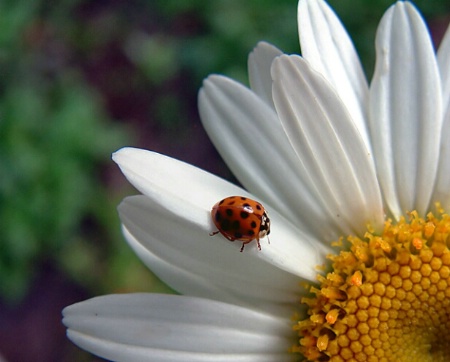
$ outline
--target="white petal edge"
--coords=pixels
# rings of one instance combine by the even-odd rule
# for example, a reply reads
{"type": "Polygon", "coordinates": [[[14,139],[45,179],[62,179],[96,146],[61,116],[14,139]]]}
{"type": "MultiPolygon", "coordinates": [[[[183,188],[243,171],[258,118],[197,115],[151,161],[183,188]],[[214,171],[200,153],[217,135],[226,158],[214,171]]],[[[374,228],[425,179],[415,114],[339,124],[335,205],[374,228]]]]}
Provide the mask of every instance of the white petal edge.
{"type": "Polygon", "coordinates": [[[448,212],[450,209],[450,194],[449,190],[450,180],[450,141],[449,143],[450,135],[450,26],[449,26],[442,41],[437,54],[437,58],[442,82],[443,104],[443,109],[444,113],[443,120],[443,127],[441,135],[440,162],[439,162],[437,179],[432,202],[440,202],[442,206],[448,212]]]}
{"type": "Polygon", "coordinates": [[[382,228],[384,217],[381,195],[376,176],[373,159],[358,131],[352,122],[345,107],[325,78],[309,66],[308,62],[298,56],[287,56],[283,55],[275,60],[272,67],[272,75],[274,80],[273,95],[276,108],[286,132],[299,157],[304,163],[323,205],[328,208],[328,217],[341,226],[344,235],[353,234],[364,235],[368,223],[378,231],[382,228]]]}
{"type": "MultiPolygon", "coordinates": [[[[247,244],[243,252],[239,252],[240,242],[231,243],[220,235],[210,236],[208,231],[209,221],[205,226],[169,212],[159,205],[155,205],[151,200],[144,196],[133,196],[125,199],[119,207],[125,237],[135,252],[146,265],[167,284],[182,294],[219,300],[285,315],[293,313],[303,290],[300,286],[301,278],[286,272],[260,258],[258,253],[267,253],[274,243],[269,244],[267,239],[261,240],[262,250],[258,251],[255,243],[247,244]]],[[[204,218],[209,219],[209,212],[198,209],[191,213],[207,214],[204,218]]],[[[311,272],[315,268],[311,265],[311,272]]]]}
{"type": "Polygon", "coordinates": [[[271,64],[276,57],[283,54],[281,50],[270,44],[265,42],[259,42],[250,54],[248,60],[248,64],[249,80],[251,89],[273,109],[274,107],[272,97],[272,80],[270,72],[271,64]]]}
{"type": "Polygon", "coordinates": [[[371,149],[368,130],[367,117],[369,93],[368,83],[358,56],[350,37],[334,12],[324,0],[300,0],[298,4],[298,19],[299,33],[302,55],[309,62],[313,68],[323,75],[332,85],[346,106],[368,149],[371,149]]]}
{"type": "Polygon", "coordinates": [[[95,298],[67,307],[63,312],[64,317],[63,322],[68,328],[67,335],[74,343],[90,352],[113,361],[136,362],[153,361],[167,362],[188,361],[196,362],[213,361],[240,361],[245,362],[268,361],[293,361],[295,356],[287,352],[293,341],[294,334],[289,319],[282,319],[248,309],[220,302],[197,298],[182,296],[151,294],[125,294],[123,295],[109,295],[95,298]]]}
{"type": "MultiPolygon", "coordinates": [[[[193,166],[160,154],[145,150],[130,148],[124,148],[114,153],[113,158],[129,181],[153,202],[177,216],[181,220],[186,220],[198,226],[199,230],[203,230],[203,243],[212,242],[209,233],[215,230],[209,214],[212,207],[216,202],[226,197],[234,195],[249,197],[254,199],[255,197],[237,186],[193,166]]],[[[253,257],[259,258],[287,272],[309,280],[315,275],[312,270],[317,264],[323,262],[323,255],[330,251],[316,241],[299,230],[268,205],[265,205],[271,219],[271,234],[272,244],[261,252],[253,253],[253,257]]],[[[237,247],[237,243],[228,243],[229,247],[237,247]]]]}
{"type": "Polygon", "coordinates": [[[370,130],[379,178],[386,202],[393,216],[397,219],[409,211],[416,210],[423,216],[427,212],[436,175],[439,155],[439,142],[442,124],[442,109],[441,88],[436,59],[428,31],[420,15],[410,2],[398,2],[387,10],[380,23],[376,38],[376,46],[377,56],[375,70],[370,92],[370,130]]]}
{"type": "Polygon", "coordinates": [[[450,107],[450,49],[450,26],[449,26],[442,40],[437,53],[437,59],[441,78],[442,82],[442,88],[444,109],[448,112],[448,108],[450,107]]]}
{"type": "Polygon", "coordinates": [[[299,228],[313,234],[320,240],[328,243],[341,235],[341,231],[331,220],[326,218],[326,208],[319,202],[306,170],[293,149],[275,112],[249,89],[231,79],[220,76],[211,76],[205,80],[199,95],[199,109],[202,122],[211,140],[234,174],[245,187],[262,200],[270,204],[299,228]]]}

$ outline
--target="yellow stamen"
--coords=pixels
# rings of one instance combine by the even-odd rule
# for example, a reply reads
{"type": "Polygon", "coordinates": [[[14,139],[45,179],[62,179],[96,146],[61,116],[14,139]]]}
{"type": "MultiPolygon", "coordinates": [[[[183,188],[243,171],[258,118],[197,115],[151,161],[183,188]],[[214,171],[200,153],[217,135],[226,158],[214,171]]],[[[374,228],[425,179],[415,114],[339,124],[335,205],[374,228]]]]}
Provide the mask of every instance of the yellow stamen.
{"type": "Polygon", "coordinates": [[[326,321],[331,325],[335,323],[337,319],[339,314],[339,310],[337,309],[331,309],[326,315],[326,321]]]}
{"type": "Polygon", "coordinates": [[[323,351],[324,350],[327,348],[329,339],[327,335],[326,334],[321,336],[317,339],[317,348],[319,351],[323,351]]]}
{"type": "Polygon", "coordinates": [[[361,271],[357,270],[353,275],[350,282],[352,285],[361,286],[362,284],[362,275],[361,271]]]}
{"type": "MultiPolygon", "coordinates": [[[[430,212],[425,219],[420,217],[416,211],[409,213],[409,220],[402,218],[397,224],[387,219],[383,232],[378,236],[369,227],[364,239],[353,236],[347,238],[351,246],[349,251],[341,251],[339,255],[329,256],[333,271],[319,278],[320,288],[310,287],[313,297],[301,299],[309,307],[307,319],[298,322],[294,329],[299,333],[299,343],[291,350],[301,354],[310,361],[328,361],[332,362],[355,361],[378,361],[439,362],[450,361],[450,217],[437,204],[438,216],[430,212]]],[[[335,245],[344,245],[341,238],[335,245]]]]}

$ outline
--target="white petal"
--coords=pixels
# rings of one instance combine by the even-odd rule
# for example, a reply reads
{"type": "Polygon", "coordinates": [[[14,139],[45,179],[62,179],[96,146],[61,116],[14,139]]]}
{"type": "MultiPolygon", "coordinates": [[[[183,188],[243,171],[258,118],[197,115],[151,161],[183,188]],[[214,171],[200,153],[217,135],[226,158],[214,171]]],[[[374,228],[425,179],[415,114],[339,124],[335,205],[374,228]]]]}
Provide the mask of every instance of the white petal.
{"type": "Polygon", "coordinates": [[[125,199],[119,207],[120,216],[124,226],[124,235],[139,257],[165,282],[180,293],[196,296],[206,297],[265,310],[275,310],[282,313],[288,303],[296,303],[302,291],[299,284],[300,277],[313,282],[317,273],[314,268],[323,261],[323,255],[319,254],[316,247],[305,242],[302,247],[298,247],[299,241],[295,230],[275,215],[269,214],[275,227],[271,230],[269,245],[267,238],[261,240],[262,250],[258,252],[255,242],[246,245],[243,253],[239,252],[240,242],[231,243],[221,235],[210,236],[210,232],[215,229],[212,224],[209,210],[182,204],[179,209],[189,213],[177,212],[175,208],[168,210],[165,203],[159,204],[144,196],[133,196],[125,199]],[[290,263],[295,263],[295,272],[301,275],[286,272],[284,268],[294,268],[290,263]],[[296,254],[295,258],[289,254],[296,254]]]}
{"type": "Polygon", "coordinates": [[[272,80],[270,72],[270,68],[272,63],[275,58],[283,53],[277,48],[266,42],[260,42],[250,54],[248,61],[248,66],[249,78],[251,89],[269,105],[274,108],[272,97],[272,80]]]}
{"type": "Polygon", "coordinates": [[[345,107],[328,82],[301,57],[283,55],[274,61],[272,71],[274,82],[273,94],[275,106],[292,145],[303,162],[311,180],[311,184],[316,188],[317,196],[328,211],[328,217],[340,225],[345,234],[355,232],[361,236],[369,222],[376,230],[381,228],[383,224],[382,200],[375,173],[373,161],[358,131],[352,123],[345,107]]]}
{"type": "Polygon", "coordinates": [[[144,194],[159,202],[169,199],[174,208],[179,208],[178,202],[182,208],[186,203],[204,208],[204,209],[211,208],[214,203],[218,201],[218,192],[225,197],[235,194],[241,190],[234,185],[223,180],[218,177],[191,165],[151,151],[129,147],[125,147],[114,153],[112,158],[119,166],[121,170],[131,184],[144,194]]]}
{"type": "Polygon", "coordinates": [[[325,218],[326,212],[318,201],[316,195],[310,192],[308,176],[290,143],[275,112],[249,89],[228,78],[217,76],[212,76],[204,81],[204,85],[199,95],[199,110],[203,124],[210,138],[234,174],[244,186],[264,201],[270,204],[302,230],[307,230],[321,240],[329,242],[340,235],[340,230],[325,218]]]}
{"type": "Polygon", "coordinates": [[[450,155],[450,116],[448,112],[444,122],[443,127],[441,135],[441,144],[440,159],[436,183],[432,200],[432,205],[429,206],[431,207],[435,202],[439,202],[444,209],[449,213],[450,207],[450,192],[449,188],[450,182],[450,161],[449,163],[450,155]]]}
{"type": "Polygon", "coordinates": [[[289,144],[276,114],[271,108],[247,88],[229,78],[218,76],[210,76],[204,82],[199,94],[199,110],[203,125],[213,143],[232,171],[242,184],[253,193],[276,207],[285,214],[292,215],[298,206],[300,198],[294,196],[301,184],[296,169],[298,159],[289,144]]]}
{"type": "Polygon", "coordinates": [[[409,2],[398,2],[386,12],[381,20],[376,39],[377,60],[370,96],[370,127],[378,173],[386,201],[392,213],[396,218],[408,211],[415,209],[424,216],[428,208],[435,180],[439,153],[439,143],[442,121],[442,110],[441,87],[435,55],[427,29],[420,15],[409,2]]]}
{"type": "Polygon", "coordinates": [[[448,109],[450,105],[450,26],[449,26],[439,47],[437,55],[438,64],[442,82],[443,98],[444,110],[448,112],[448,109]]]}
{"type": "Polygon", "coordinates": [[[446,211],[450,211],[450,194],[449,190],[450,180],[450,144],[449,139],[450,141],[450,26],[449,26],[439,48],[437,57],[442,83],[444,121],[441,136],[440,160],[438,168],[438,172],[435,189],[433,197],[434,202],[440,202],[446,211]]]}
{"type": "Polygon", "coordinates": [[[332,85],[346,106],[368,149],[370,150],[367,121],[368,85],[362,66],[353,44],[346,31],[337,16],[324,0],[300,0],[298,7],[298,16],[299,34],[302,52],[302,56],[310,63],[312,67],[324,76],[332,85]]]}
{"type": "Polygon", "coordinates": [[[245,362],[268,361],[293,361],[295,356],[287,352],[292,343],[293,333],[289,320],[282,319],[248,309],[210,300],[183,296],[148,294],[126,294],[98,297],[67,307],[63,312],[64,317],[63,322],[68,328],[67,336],[77,345],[99,356],[113,361],[138,362],[150,361],[154,362],[197,361],[240,361],[245,362]]]}
{"type": "MultiPolygon", "coordinates": [[[[149,151],[130,148],[124,148],[114,153],[113,158],[129,181],[145,195],[149,197],[152,203],[156,204],[177,216],[177,219],[184,220],[197,225],[202,235],[204,244],[212,241],[208,234],[215,229],[209,214],[212,207],[217,201],[228,196],[236,195],[254,198],[250,193],[226,181],[186,163],[149,151]]],[[[271,220],[271,232],[270,236],[273,241],[270,248],[266,247],[263,252],[253,253],[257,258],[261,258],[283,270],[310,280],[312,273],[308,265],[315,265],[321,260],[324,249],[316,245],[315,241],[305,235],[285,219],[269,205],[265,205],[271,220]],[[307,266],[299,264],[299,257],[307,256],[310,261],[307,266]]]]}

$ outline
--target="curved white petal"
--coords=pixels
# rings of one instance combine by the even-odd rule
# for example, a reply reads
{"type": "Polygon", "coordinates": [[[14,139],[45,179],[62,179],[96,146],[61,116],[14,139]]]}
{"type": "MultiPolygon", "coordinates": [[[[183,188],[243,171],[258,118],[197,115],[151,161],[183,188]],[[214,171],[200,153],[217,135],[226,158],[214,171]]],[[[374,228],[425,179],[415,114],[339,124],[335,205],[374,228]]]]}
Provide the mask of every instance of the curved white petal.
{"type": "Polygon", "coordinates": [[[450,141],[449,143],[450,137],[450,26],[449,26],[439,48],[437,57],[442,83],[444,122],[441,134],[440,155],[437,178],[434,194],[432,200],[440,202],[444,209],[448,211],[450,210],[450,192],[449,188],[450,182],[450,141]]]}
{"type": "Polygon", "coordinates": [[[264,42],[259,42],[252,52],[250,54],[248,60],[248,67],[250,87],[258,96],[274,109],[272,97],[272,80],[270,70],[273,60],[278,56],[283,54],[279,49],[268,43],[264,42]]]}
{"type": "MultiPolygon", "coordinates": [[[[131,246],[147,266],[167,284],[182,294],[209,298],[260,309],[281,313],[288,309],[292,311],[302,291],[299,284],[299,277],[286,272],[270,264],[270,253],[274,252],[273,248],[287,248],[284,229],[271,232],[271,244],[266,238],[261,240],[262,250],[258,251],[255,243],[247,244],[243,252],[239,252],[241,242],[232,243],[220,235],[210,236],[211,229],[209,211],[199,208],[191,210],[189,219],[171,212],[144,196],[127,197],[119,207],[120,216],[124,226],[124,234],[131,246]],[[261,254],[266,254],[267,261],[261,254]]],[[[309,270],[310,282],[315,276],[314,265],[305,259],[303,269],[309,270]]],[[[318,257],[313,257],[315,263],[319,262],[318,257]]],[[[300,260],[305,256],[299,256],[300,260]]]]}
{"type": "Polygon", "coordinates": [[[270,203],[287,216],[291,215],[295,218],[296,209],[301,199],[302,183],[296,169],[298,161],[297,156],[289,144],[276,114],[273,110],[250,90],[237,82],[228,78],[220,76],[210,76],[204,81],[203,86],[199,93],[199,111],[203,125],[211,140],[234,174],[244,186],[257,196],[270,203]]]}
{"type": "Polygon", "coordinates": [[[373,159],[358,131],[352,123],[345,107],[329,83],[304,60],[298,56],[287,56],[283,55],[274,61],[272,71],[274,81],[273,94],[275,106],[292,145],[303,162],[311,179],[311,183],[316,189],[317,196],[328,211],[328,217],[341,226],[344,234],[353,233],[363,234],[369,222],[377,231],[382,228],[384,218],[381,195],[376,177],[373,159]]]}
{"type": "Polygon", "coordinates": [[[198,362],[213,361],[240,361],[245,362],[268,361],[293,361],[295,356],[287,351],[292,344],[294,335],[290,321],[241,307],[204,299],[182,296],[151,294],[126,294],[98,297],[67,307],[63,312],[64,317],[63,322],[68,328],[67,335],[77,345],[99,356],[113,361],[136,362],[153,361],[167,362],[186,361],[198,362]]]}
{"type": "MultiPolygon", "coordinates": [[[[149,237],[141,243],[123,226],[124,235],[129,244],[141,260],[165,283],[181,294],[217,300],[258,310],[281,316],[290,316],[293,312],[304,313],[304,308],[298,306],[298,299],[301,292],[298,284],[299,278],[295,279],[296,283],[292,283],[293,276],[289,275],[284,279],[280,277],[280,271],[270,267],[261,274],[266,275],[271,272],[268,279],[263,281],[261,276],[255,277],[255,273],[261,269],[262,265],[252,262],[248,263],[247,267],[243,265],[242,260],[236,259],[225,268],[221,265],[217,268],[211,263],[219,258],[209,256],[209,262],[201,259],[207,253],[203,252],[196,254],[194,258],[182,252],[176,251],[174,255],[167,257],[165,252],[174,246],[170,245],[165,248],[160,245],[161,241],[149,237]],[[256,264],[258,266],[248,275],[249,267],[256,264]],[[282,284],[277,285],[273,282],[282,280],[282,284]],[[237,270],[228,270],[238,264],[237,270]],[[150,242],[157,245],[149,247],[150,242]],[[267,287],[266,290],[257,289],[267,287]],[[189,260],[183,260],[185,256],[189,260]]],[[[225,261],[233,259],[228,257],[225,261]]],[[[215,249],[221,251],[220,247],[215,249]]]]}
{"type": "Polygon", "coordinates": [[[308,173],[302,165],[291,145],[275,112],[249,89],[228,78],[219,76],[211,76],[203,82],[205,83],[199,95],[199,109],[203,124],[210,138],[230,168],[242,184],[260,198],[273,206],[300,229],[308,231],[324,242],[328,242],[340,236],[341,232],[332,221],[326,218],[326,212],[311,189],[308,178],[308,173]]]}
{"type": "Polygon", "coordinates": [[[349,36],[337,16],[324,0],[300,0],[298,6],[298,22],[302,56],[310,63],[312,67],[324,76],[332,85],[346,106],[368,149],[370,149],[367,120],[367,111],[369,91],[367,80],[355,48],[349,36]]]}
{"type": "Polygon", "coordinates": [[[428,208],[435,180],[439,154],[439,143],[442,121],[442,110],[441,87],[435,55],[427,29],[420,15],[409,2],[398,2],[385,13],[380,23],[376,39],[377,60],[370,95],[370,128],[378,173],[386,202],[392,213],[396,218],[408,211],[416,209],[423,216],[428,208]]]}
{"type": "MultiPolygon", "coordinates": [[[[210,210],[215,203],[225,197],[235,195],[255,198],[246,191],[226,181],[186,163],[149,151],[130,148],[124,148],[115,153],[113,158],[129,181],[145,195],[149,198],[149,202],[137,201],[141,207],[131,217],[122,219],[125,225],[133,235],[135,230],[130,229],[132,225],[149,235],[165,241],[171,235],[178,238],[170,241],[181,247],[180,242],[185,234],[178,230],[186,232],[193,230],[194,234],[187,234],[195,247],[184,248],[185,252],[190,254],[201,253],[198,249],[203,249],[211,253],[217,249],[209,249],[212,242],[222,243],[221,238],[212,238],[208,234],[215,230],[210,214],[210,210]],[[154,228],[164,224],[156,231],[148,226],[152,221],[138,214],[146,210],[155,217],[160,216],[160,223],[152,224],[154,228]],[[172,222],[163,224],[165,215],[172,222]],[[194,241],[189,237],[195,235],[194,241]],[[157,214],[161,209],[161,215],[157,214]]],[[[326,250],[318,245],[316,241],[304,234],[285,219],[273,209],[266,205],[271,221],[271,231],[270,238],[272,243],[260,252],[247,250],[251,253],[245,253],[246,257],[260,259],[260,262],[271,264],[284,271],[312,281],[315,277],[314,266],[320,263],[326,250]],[[305,264],[301,265],[302,259],[305,264]]],[[[236,252],[238,247],[237,243],[226,242],[226,247],[236,252]]],[[[143,241],[134,235],[139,241],[143,241]]]]}
{"type": "MultiPolygon", "coordinates": [[[[199,206],[205,209],[210,208],[218,201],[217,196],[219,192],[225,197],[234,194],[242,190],[234,185],[218,177],[184,162],[173,159],[167,156],[146,150],[130,147],[124,147],[113,154],[112,158],[118,165],[125,176],[132,185],[142,193],[150,197],[159,203],[163,203],[170,199],[170,205],[181,212],[180,207],[187,205],[199,206]]],[[[185,214],[191,210],[187,209],[185,214]]]]}
{"type": "Polygon", "coordinates": [[[439,47],[437,54],[437,58],[441,79],[442,83],[442,87],[444,111],[448,112],[450,105],[450,25],[447,30],[439,47]]]}

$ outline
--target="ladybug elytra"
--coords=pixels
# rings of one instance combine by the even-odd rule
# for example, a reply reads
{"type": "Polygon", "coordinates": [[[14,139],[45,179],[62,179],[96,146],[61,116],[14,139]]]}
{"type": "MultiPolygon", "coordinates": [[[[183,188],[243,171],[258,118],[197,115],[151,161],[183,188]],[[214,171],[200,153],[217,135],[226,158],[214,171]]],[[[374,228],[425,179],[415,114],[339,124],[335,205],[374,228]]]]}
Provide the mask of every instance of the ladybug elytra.
{"type": "Polygon", "coordinates": [[[226,238],[231,241],[239,240],[243,243],[240,251],[243,251],[245,244],[249,243],[255,239],[259,250],[261,250],[260,239],[270,234],[270,220],[263,206],[258,202],[249,198],[240,196],[230,196],[218,202],[212,207],[211,214],[214,223],[218,230],[209,234],[212,236],[220,233],[226,238]]]}

